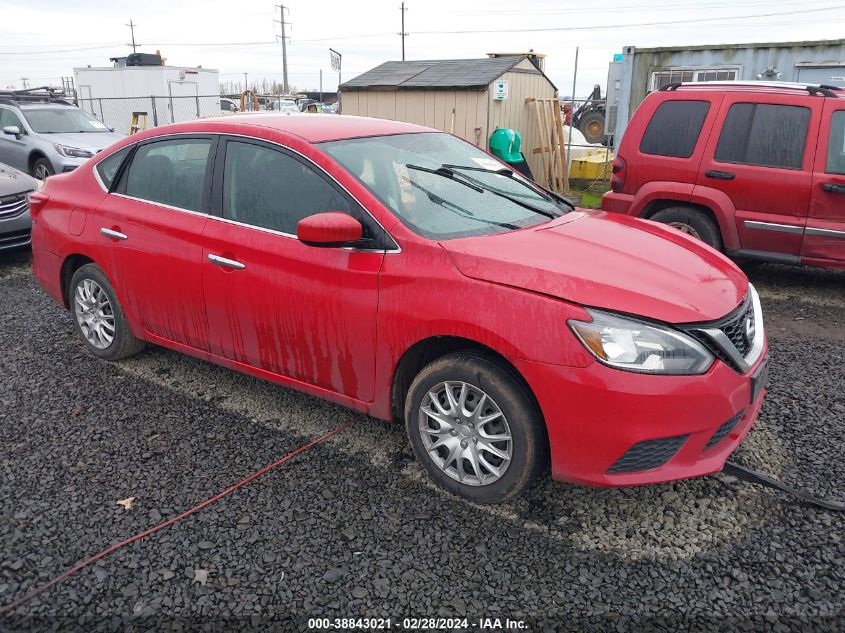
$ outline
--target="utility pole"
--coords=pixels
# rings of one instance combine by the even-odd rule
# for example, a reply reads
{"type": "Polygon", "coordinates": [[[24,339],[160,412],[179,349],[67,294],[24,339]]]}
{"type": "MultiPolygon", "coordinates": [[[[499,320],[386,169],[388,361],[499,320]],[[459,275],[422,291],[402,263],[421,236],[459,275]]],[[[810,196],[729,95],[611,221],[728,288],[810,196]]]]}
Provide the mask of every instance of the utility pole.
{"type": "Polygon", "coordinates": [[[131,31],[131,38],[132,40],[131,45],[133,49],[133,53],[136,53],[136,44],[134,36],[134,27],[138,25],[133,22],[131,18],[129,23],[125,26],[129,26],[131,31]]]}
{"type": "Polygon", "coordinates": [[[323,101],[323,73],[322,69],[320,69],[319,74],[319,87],[320,98],[319,100],[321,104],[323,101]]]}
{"type": "Polygon", "coordinates": [[[23,89],[24,90],[28,89],[28,84],[27,86],[28,79],[27,77],[23,77],[21,78],[23,89]]]}
{"type": "Polygon", "coordinates": [[[285,11],[290,12],[288,8],[281,4],[274,6],[280,10],[280,20],[274,20],[274,22],[278,22],[281,26],[281,40],[282,46],[283,92],[287,95],[289,90],[287,64],[286,45],[287,41],[286,28],[290,23],[285,21],[285,11]]]}
{"type": "Polygon", "coordinates": [[[248,74],[247,72],[244,72],[244,91],[248,90],[248,84],[247,80],[248,74]]]}
{"type": "Polygon", "coordinates": [[[401,41],[401,49],[402,55],[401,57],[402,61],[405,61],[405,37],[409,34],[405,30],[405,13],[408,9],[407,10],[403,1],[400,6],[401,18],[401,29],[400,33],[401,41]]]}

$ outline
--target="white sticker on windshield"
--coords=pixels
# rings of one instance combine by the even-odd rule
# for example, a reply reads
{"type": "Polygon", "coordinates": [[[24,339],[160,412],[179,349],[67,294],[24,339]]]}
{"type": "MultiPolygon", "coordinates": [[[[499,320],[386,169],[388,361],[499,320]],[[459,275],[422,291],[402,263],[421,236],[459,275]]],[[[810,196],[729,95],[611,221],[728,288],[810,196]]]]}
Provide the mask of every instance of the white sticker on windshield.
{"type": "Polygon", "coordinates": [[[500,170],[504,168],[504,166],[493,158],[481,157],[472,157],[472,160],[483,169],[493,170],[495,171],[500,170]]]}
{"type": "Polygon", "coordinates": [[[108,127],[103,123],[97,120],[91,120],[90,122],[93,127],[100,129],[108,129],[108,127]]]}

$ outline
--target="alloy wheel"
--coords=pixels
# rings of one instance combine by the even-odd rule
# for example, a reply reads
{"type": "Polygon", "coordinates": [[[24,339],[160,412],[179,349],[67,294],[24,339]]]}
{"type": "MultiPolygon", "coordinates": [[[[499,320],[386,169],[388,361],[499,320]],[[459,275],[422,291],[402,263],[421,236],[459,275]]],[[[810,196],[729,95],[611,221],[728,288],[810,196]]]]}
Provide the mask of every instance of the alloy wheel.
{"type": "Polygon", "coordinates": [[[76,287],[74,299],[75,314],[82,333],[88,342],[97,349],[106,349],[112,344],[115,334],[115,318],[111,303],[104,289],[95,281],[91,279],[82,279],[76,287]]]}
{"type": "Polygon", "coordinates": [[[418,427],[423,444],[431,460],[449,477],[461,483],[473,486],[481,486],[493,483],[503,476],[511,462],[513,447],[510,427],[501,409],[483,390],[466,382],[456,381],[446,381],[435,385],[424,397],[419,407],[418,427]]]}
{"type": "Polygon", "coordinates": [[[34,173],[36,179],[44,181],[47,177],[51,175],[46,165],[42,164],[37,165],[35,169],[35,175],[34,173]]]}
{"type": "Polygon", "coordinates": [[[702,239],[700,235],[697,230],[690,225],[686,223],[682,222],[670,222],[669,225],[675,228],[684,233],[688,234],[693,237],[700,240],[702,239]]]}

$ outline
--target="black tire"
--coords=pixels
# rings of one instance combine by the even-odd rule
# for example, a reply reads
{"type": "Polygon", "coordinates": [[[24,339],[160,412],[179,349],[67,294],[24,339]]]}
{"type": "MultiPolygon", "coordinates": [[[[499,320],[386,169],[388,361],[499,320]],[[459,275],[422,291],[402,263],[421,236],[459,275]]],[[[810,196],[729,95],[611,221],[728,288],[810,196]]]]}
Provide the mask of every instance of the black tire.
{"type": "Polygon", "coordinates": [[[132,335],[122,309],[111,284],[101,269],[95,264],[86,264],[78,269],[73,275],[68,288],[68,295],[71,315],[75,329],[88,350],[97,356],[106,360],[113,361],[122,359],[138,353],[145,347],[145,343],[132,335]],[[109,302],[114,325],[114,338],[105,348],[98,347],[88,339],[77,316],[76,307],[76,289],[86,280],[90,280],[96,283],[105,294],[109,302]]]}
{"type": "Polygon", "coordinates": [[[664,209],[652,215],[649,219],[666,224],[681,225],[693,230],[679,229],[699,239],[713,248],[721,251],[723,245],[719,227],[707,213],[699,209],[680,205],[664,209]]]}
{"type": "Polygon", "coordinates": [[[42,157],[33,162],[31,175],[36,179],[43,180],[48,176],[56,174],[51,162],[46,158],[42,157]],[[44,179],[40,177],[39,174],[44,175],[44,179]]]}
{"type": "Polygon", "coordinates": [[[587,142],[592,144],[603,143],[605,139],[605,117],[603,113],[596,111],[586,113],[579,118],[578,123],[578,128],[583,134],[587,142]]]}
{"type": "Polygon", "coordinates": [[[548,466],[548,440],[542,415],[531,393],[514,371],[497,360],[479,353],[469,351],[452,353],[435,360],[422,369],[412,383],[406,397],[404,414],[407,434],[416,457],[429,475],[438,485],[454,494],[479,503],[499,503],[517,496],[533,483],[548,466]],[[492,399],[505,417],[511,435],[511,459],[500,478],[491,483],[476,485],[462,483],[446,474],[426,450],[420,429],[420,409],[429,391],[445,381],[462,381],[479,389],[492,399]]]}

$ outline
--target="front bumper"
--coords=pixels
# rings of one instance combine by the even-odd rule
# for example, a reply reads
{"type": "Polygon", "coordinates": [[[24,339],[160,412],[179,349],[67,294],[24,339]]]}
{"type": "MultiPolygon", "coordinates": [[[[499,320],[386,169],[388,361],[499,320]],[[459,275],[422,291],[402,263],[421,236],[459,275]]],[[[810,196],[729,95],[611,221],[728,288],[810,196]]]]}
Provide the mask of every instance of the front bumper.
{"type": "Polygon", "coordinates": [[[23,213],[14,217],[5,219],[0,219],[0,251],[28,246],[31,242],[31,217],[28,207],[23,213]]]}
{"type": "Polygon", "coordinates": [[[57,153],[55,153],[51,156],[50,161],[56,174],[67,173],[73,171],[84,163],[90,159],[86,158],[65,157],[57,153]]]}
{"type": "Polygon", "coordinates": [[[573,368],[511,359],[534,391],[544,415],[549,435],[553,477],[559,480],[596,486],[624,486],[657,483],[705,475],[721,470],[725,461],[743,439],[758,416],[765,394],[763,389],[751,403],[751,377],[767,356],[765,352],[748,374],[741,375],[721,361],[716,361],[706,375],[698,376],[659,376],[619,371],[596,362],[585,368],[573,368]]]}

